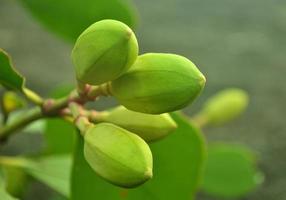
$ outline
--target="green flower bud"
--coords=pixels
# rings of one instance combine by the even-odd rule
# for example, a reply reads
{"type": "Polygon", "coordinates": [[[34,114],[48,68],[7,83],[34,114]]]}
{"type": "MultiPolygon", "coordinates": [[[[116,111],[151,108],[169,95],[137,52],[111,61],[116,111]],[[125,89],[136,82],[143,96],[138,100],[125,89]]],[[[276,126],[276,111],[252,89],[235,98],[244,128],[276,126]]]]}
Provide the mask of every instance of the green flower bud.
{"type": "Polygon", "coordinates": [[[136,111],[144,113],[157,114],[178,110],[183,108],[192,102],[199,95],[205,84],[205,78],[203,75],[191,61],[184,57],[172,54],[149,53],[139,56],[138,58],[130,70],[111,83],[110,93],[115,96],[119,102],[127,108],[136,111]]]}
{"type": "Polygon", "coordinates": [[[2,103],[3,111],[7,114],[11,113],[12,112],[25,106],[26,104],[26,103],[23,98],[22,98],[16,94],[17,93],[10,91],[8,91],[3,94],[2,103]]]}
{"type": "Polygon", "coordinates": [[[85,144],[84,145],[84,156],[91,167],[102,177],[108,181],[116,185],[129,188],[137,186],[144,183],[152,177],[152,154],[150,149],[143,139],[136,135],[124,129],[109,123],[102,123],[90,127],[84,135],[85,144]]]}
{"type": "Polygon", "coordinates": [[[248,96],[246,92],[244,90],[235,88],[229,88],[231,89],[226,89],[219,92],[208,100],[205,104],[202,110],[198,115],[204,118],[205,118],[208,124],[217,125],[223,124],[235,118],[241,114],[246,108],[248,104],[248,96]]]}
{"type": "Polygon", "coordinates": [[[171,132],[177,128],[177,125],[170,115],[166,113],[165,114],[155,115],[148,114],[131,111],[122,106],[120,106],[108,112],[103,112],[102,114],[98,114],[100,119],[100,120],[114,124],[126,129],[138,135],[142,138],[147,142],[155,141],[164,137],[171,133],[171,132]]]}
{"type": "Polygon", "coordinates": [[[136,59],[138,54],[138,44],[135,35],[129,27],[123,23],[115,20],[103,20],[93,24],[82,33],[77,40],[72,53],[72,60],[75,66],[76,75],[79,82],[94,85],[102,84],[102,83],[113,80],[129,69],[136,59]]]}

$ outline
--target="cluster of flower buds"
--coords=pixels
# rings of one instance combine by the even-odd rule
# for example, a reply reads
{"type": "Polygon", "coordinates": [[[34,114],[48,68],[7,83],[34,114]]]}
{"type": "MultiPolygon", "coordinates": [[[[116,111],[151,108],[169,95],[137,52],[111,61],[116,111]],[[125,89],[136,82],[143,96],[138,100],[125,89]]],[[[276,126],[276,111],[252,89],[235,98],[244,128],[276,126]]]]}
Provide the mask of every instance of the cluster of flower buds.
{"type": "Polygon", "coordinates": [[[103,112],[97,116],[97,123],[91,126],[83,133],[85,142],[84,149],[84,155],[91,168],[109,182],[122,187],[134,187],[143,183],[152,177],[152,154],[147,143],[165,137],[178,126],[167,112],[175,111],[183,108],[193,102],[205,86],[205,77],[189,59],[175,54],[149,53],[138,56],[138,45],[136,37],[132,30],[126,25],[118,21],[112,20],[102,20],[88,27],[78,38],[72,52],[72,58],[75,68],[76,76],[79,84],[87,84],[95,86],[102,86],[110,96],[114,96],[122,106],[116,108],[110,111],[103,112]]]}

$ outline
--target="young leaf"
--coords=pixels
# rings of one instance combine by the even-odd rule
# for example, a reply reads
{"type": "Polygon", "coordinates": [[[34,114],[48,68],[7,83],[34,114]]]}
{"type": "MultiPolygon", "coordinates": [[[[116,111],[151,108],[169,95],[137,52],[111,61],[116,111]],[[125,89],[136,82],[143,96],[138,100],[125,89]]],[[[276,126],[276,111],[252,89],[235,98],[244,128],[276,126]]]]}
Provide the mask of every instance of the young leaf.
{"type": "Polygon", "coordinates": [[[63,0],[59,1],[51,0],[40,1],[38,0],[21,0],[26,8],[31,12],[31,14],[52,31],[64,38],[74,42],[81,32],[91,24],[97,21],[104,19],[113,19],[121,21],[134,28],[135,20],[135,14],[133,9],[123,0],[110,0],[106,1],[98,0],[63,0]]]}
{"type": "Polygon", "coordinates": [[[6,190],[5,186],[5,182],[4,177],[2,170],[0,170],[0,199],[3,200],[17,200],[17,198],[12,197],[6,190]]]}
{"type": "Polygon", "coordinates": [[[113,200],[125,199],[130,200],[136,199],[137,200],[171,200],[176,199],[187,200],[194,199],[200,179],[205,156],[205,142],[199,130],[194,127],[178,113],[174,113],[172,116],[178,125],[178,129],[168,137],[156,143],[151,144],[151,149],[153,154],[154,164],[154,177],[143,185],[135,189],[127,190],[116,187],[106,182],[97,176],[90,168],[84,159],[83,154],[83,143],[81,137],[76,148],[76,152],[74,156],[74,166],[72,176],[72,200],[98,199],[113,200]]]}
{"type": "Polygon", "coordinates": [[[208,158],[206,163],[206,167],[203,180],[202,189],[207,193],[214,196],[227,198],[231,198],[245,196],[249,192],[255,188],[263,181],[263,177],[261,173],[256,169],[255,157],[252,151],[244,147],[245,146],[226,144],[216,144],[210,146],[208,150],[208,158]]]}
{"type": "Polygon", "coordinates": [[[16,90],[22,92],[24,87],[25,82],[25,78],[16,71],[13,66],[12,61],[10,57],[7,52],[6,52],[2,49],[0,49],[0,84],[9,89],[16,90]]]}

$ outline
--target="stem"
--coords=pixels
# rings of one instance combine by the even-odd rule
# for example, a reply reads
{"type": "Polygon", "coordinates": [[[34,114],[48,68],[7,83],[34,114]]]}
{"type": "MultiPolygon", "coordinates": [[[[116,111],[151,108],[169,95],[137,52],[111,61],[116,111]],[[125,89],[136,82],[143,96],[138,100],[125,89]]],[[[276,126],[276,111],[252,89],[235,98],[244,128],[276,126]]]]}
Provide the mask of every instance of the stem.
{"type": "Polygon", "coordinates": [[[41,111],[38,107],[31,109],[21,118],[19,118],[13,122],[9,125],[1,127],[0,130],[0,139],[1,141],[5,140],[8,136],[14,132],[23,128],[24,127],[28,124],[43,117],[43,113],[41,111]]]}
{"type": "Polygon", "coordinates": [[[79,129],[82,136],[84,136],[85,133],[89,126],[90,127],[92,125],[89,121],[87,116],[85,116],[84,111],[80,105],[74,102],[70,102],[72,103],[69,103],[69,107],[72,114],[75,120],[74,119],[74,123],[78,129],[79,129]]]}
{"type": "Polygon", "coordinates": [[[198,127],[203,128],[208,125],[208,120],[205,116],[201,114],[198,114],[190,118],[190,121],[198,126],[198,127]]]}
{"type": "Polygon", "coordinates": [[[57,100],[52,104],[48,106],[47,107],[44,101],[42,110],[38,107],[33,108],[28,111],[23,116],[18,118],[19,119],[6,126],[0,128],[0,140],[5,140],[5,139],[16,131],[21,129],[32,122],[42,118],[47,117],[55,116],[62,108],[66,107],[71,100],[75,100],[74,101],[78,100],[78,95],[75,95],[70,97],[68,96],[62,99],[57,100]]]}
{"type": "MultiPolygon", "coordinates": [[[[61,99],[55,100],[47,100],[42,102],[41,105],[41,109],[38,107],[31,108],[29,111],[15,121],[3,127],[0,127],[0,141],[3,141],[11,135],[15,133],[15,131],[19,130],[23,128],[32,122],[42,118],[49,117],[59,117],[60,115],[60,111],[68,106],[70,102],[75,102],[82,105],[89,101],[96,99],[96,97],[100,95],[104,95],[105,94],[101,90],[105,89],[105,87],[97,87],[92,89],[92,93],[87,93],[87,94],[83,96],[78,94],[76,91],[72,91],[69,95],[61,99]]],[[[82,129],[84,128],[79,124],[88,124],[85,122],[89,120],[78,119],[76,120],[80,122],[76,122],[77,126],[82,129]]],[[[40,102],[41,101],[37,101],[39,104],[40,102]]],[[[29,91],[31,90],[27,90],[25,91],[29,91]]]]}

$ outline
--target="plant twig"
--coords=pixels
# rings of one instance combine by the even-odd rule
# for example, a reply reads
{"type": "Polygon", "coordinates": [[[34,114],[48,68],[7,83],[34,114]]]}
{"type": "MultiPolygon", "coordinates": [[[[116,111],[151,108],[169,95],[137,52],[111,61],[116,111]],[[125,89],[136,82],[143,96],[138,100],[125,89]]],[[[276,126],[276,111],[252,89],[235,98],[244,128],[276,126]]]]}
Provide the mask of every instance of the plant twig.
{"type": "Polygon", "coordinates": [[[72,102],[76,102],[82,104],[86,103],[88,101],[96,99],[96,97],[102,95],[102,92],[99,91],[103,88],[99,87],[95,87],[97,88],[93,88],[93,90],[89,91],[91,94],[87,93],[85,96],[79,95],[76,91],[72,91],[71,94],[61,99],[55,100],[53,100],[49,99],[43,102],[41,107],[36,107],[32,108],[25,113],[26,114],[20,117],[12,123],[2,127],[0,127],[0,141],[5,141],[8,137],[32,122],[42,118],[51,117],[61,117],[60,111],[68,106],[68,104],[72,102]],[[98,91],[93,91],[96,90],[98,91]]]}
{"type": "Polygon", "coordinates": [[[84,134],[88,128],[89,127],[92,125],[89,121],[88,116],[85,115],[86,112],[83,109],[80,105],[74,102],[70,102],[72,103],[69,103],[69,107],[72,114],[75,120],[74,119],[74,123],[78,129],[79,129],[81,134],[84,135],[84,134]]]}

